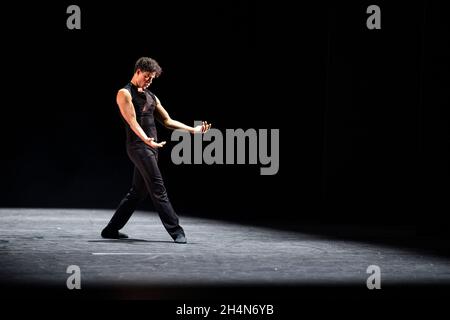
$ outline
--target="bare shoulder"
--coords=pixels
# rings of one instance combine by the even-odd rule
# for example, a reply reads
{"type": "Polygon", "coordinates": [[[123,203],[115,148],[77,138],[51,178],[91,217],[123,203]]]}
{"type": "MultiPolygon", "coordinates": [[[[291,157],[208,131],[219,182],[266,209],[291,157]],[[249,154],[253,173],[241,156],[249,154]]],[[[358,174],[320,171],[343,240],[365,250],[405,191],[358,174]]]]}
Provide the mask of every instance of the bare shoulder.
{"type": "Polygon", "coordinates": [[[122,89],[118,90],[118,93],[116,94],[121,95],[131,96],[130,91],[125,88],[120,88],[122,89]]]}
{"type": "Polygon", "coordinates": [[[128,100],[131,98],[131,94],[130,93],[127,89],[123,88],[119,90],[118,90],[117,94],[117,98],[119,99],[123,99],[128,100]]]}
{"type": "Polygon", "coordinates": [[[157,96],[153,93],[152,94],[153,98],[154,97],[156,104],[160,104],[160,101],[157,96]]]}

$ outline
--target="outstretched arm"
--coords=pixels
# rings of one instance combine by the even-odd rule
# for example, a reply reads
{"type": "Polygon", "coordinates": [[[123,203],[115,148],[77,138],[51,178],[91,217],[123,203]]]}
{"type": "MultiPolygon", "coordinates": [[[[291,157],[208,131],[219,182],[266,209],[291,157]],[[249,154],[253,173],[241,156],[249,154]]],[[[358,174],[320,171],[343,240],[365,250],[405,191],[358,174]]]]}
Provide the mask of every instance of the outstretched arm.
{"type": "Polygon", "coordinates": [[[143,141],[151,147],[156,148],[162,147],[165,143],[164,141],[159,143],[155,142],[153,138],[148,137],[142,128],[139,124],[136,119],[136,115],[134,107],[132,103],[132,99],[131,95],[128,90],[124,89],[120,89],[117,95],[116,100],[119,107],[121,113],[123,117],[135,134],[143,141]]]}
{"type": "Polygon", "coordinates": [[[179,121],[172,119],[168,113],[165,109],[161,104],[158,98],[154,96],[156,100],[156,110],[159,118],[166,128],[173,129],[171,130],[179,129],[187,131],[191,133],[204,133],[211,128],[211,124],[209,124],[204,120],[201,125],[194,127],[189,126],[179,121]]]}

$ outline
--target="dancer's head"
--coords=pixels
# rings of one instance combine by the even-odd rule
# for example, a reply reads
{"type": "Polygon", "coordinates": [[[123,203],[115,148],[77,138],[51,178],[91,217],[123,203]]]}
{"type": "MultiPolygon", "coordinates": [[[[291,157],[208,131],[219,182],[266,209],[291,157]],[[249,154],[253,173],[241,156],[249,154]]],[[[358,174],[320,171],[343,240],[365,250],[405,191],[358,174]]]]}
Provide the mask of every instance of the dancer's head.
{"type": "Polygon", "coordinates": [[[147,57],[141,57],[136,61],[134,71],[133,82],[137,86],[143,88],[147,88],[151,84],[153,79],[159,77],[162,71],[162,70],[157,61],[151,58],[147,57]]]}

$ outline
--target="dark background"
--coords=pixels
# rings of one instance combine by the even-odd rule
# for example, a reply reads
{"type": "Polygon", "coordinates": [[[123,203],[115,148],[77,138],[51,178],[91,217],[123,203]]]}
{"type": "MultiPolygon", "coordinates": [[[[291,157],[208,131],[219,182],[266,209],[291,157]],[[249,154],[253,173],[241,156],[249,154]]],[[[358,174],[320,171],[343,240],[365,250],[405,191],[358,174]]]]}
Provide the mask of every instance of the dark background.
{"type": "MultiPolygon", "coordinates": [[[[368,1],[339,3],[320,1],[287,6],[279,2],[265,4],[255,1],[228,1],[198,2],[148,1],[120,3],[75,1],[81,8],[82,30],[67,30],[66,23],[68,3],[47,2],[10,4],[4,9],[1,23],[3,92],[1,138],[2,150],[0,168],[0,207],[109,208],[113,211],[130,186],[133,167],[125,152],[125,134],[115,101],[115,93],[131,79],[134,63],[139,56],[152,56],[163,68],[162,76],[154,81],[151,88],[174,119],[190,124],[195,120],[208,120],[217,129],[280,128],[280,169],[276,176],[260,176],[259,165],[173,165],[170,160],[170,131],[159,126],[159,137],[169,142],[160,152],[160,165],[174,207],[181,215],[244,220],[256,223],[267,221],[294,225],[298,223],[382,225],[411,225],[426,233],[445,233],[449,228],[445,218],[448,212],[449,150],[448,145],[449,25],[442,1],[376,2],[381,8],[381,30],[367,30],[366,25],[368,1]]],[[[141,208],[152,210],[149,199],[141,208]]]]}

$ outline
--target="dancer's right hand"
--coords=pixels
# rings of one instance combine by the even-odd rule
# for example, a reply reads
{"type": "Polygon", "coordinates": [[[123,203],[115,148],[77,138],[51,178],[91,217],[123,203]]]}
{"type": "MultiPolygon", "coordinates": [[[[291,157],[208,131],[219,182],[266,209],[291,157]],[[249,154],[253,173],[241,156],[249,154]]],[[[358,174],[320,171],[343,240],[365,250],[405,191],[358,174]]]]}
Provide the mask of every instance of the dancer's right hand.
{"type": "Polygon", "coordinates": [[[159,143],[154,141],[154,140],[155,139],[150,137],[143,141],[146,143],[146,144],[153,148],[158,148],[163,147],[166,143],[166,141],[159,142],[159,143]]]}

